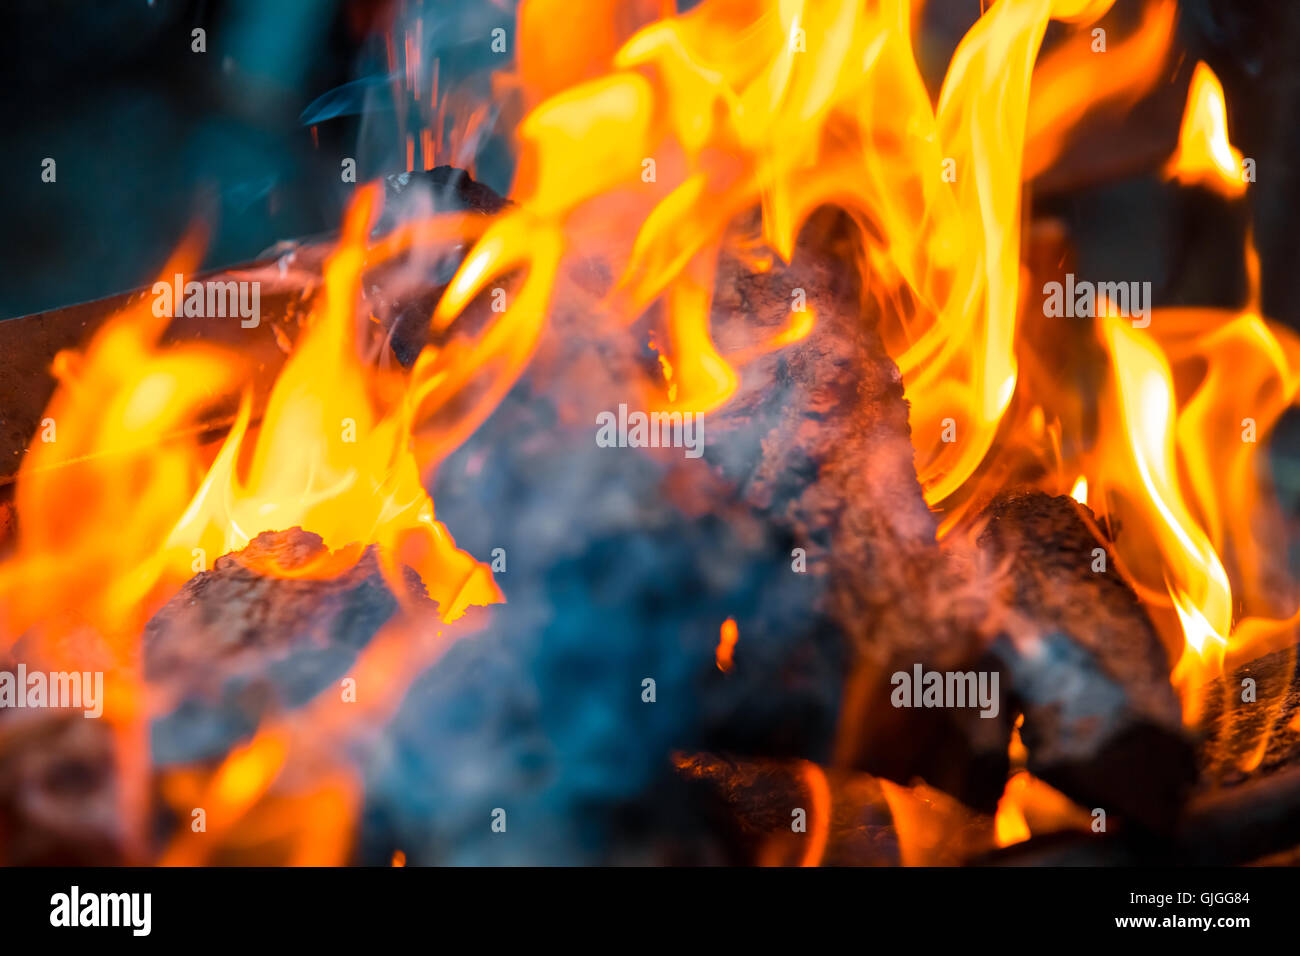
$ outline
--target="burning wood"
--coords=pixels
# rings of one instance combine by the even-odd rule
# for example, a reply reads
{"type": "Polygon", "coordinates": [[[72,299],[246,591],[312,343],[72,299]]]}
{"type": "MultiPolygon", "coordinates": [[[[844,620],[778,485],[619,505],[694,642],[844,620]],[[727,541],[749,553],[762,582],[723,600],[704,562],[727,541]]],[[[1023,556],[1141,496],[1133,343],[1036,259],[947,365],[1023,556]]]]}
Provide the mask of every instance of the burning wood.
{"type": "MultiPolygon", "coordinates": [[[[518,173],[508,199],[441,161],[446,123],[406,133],[407,172],[357,189],[338,236],[220,276],[193,277],[198,250],[187,240],[150,291],[0,324],[0,349],[16,370],[0,386],[0,652],[39,662],[92,662],[105,676],[103,723],[0,712],[0,847],[14,861],[545,863],[961,864],[1003,844],[999,858],[1045,859],[1043,830],[1083,857],[1247,861],[1300,839],[1283,816],[1296,791],[1295,625],[1282,536],[1256,533],[1279,510],[1260,474],[1259,445],[1300,393],[1300,337],[1261,318],[1252,246],[1245,251],[1250,290],[1238,309],[1166,309],[1147,275],[1073,277],[1060,227],[1022,243],[1027,185],[1065,192],[1133,165],[1232,201],[1249,191],[1254,165],[1230,140],[1225,94],[1208,66],[1187,61],[1168,88],[1175,3],[1151,0],[1121,30],[1121,63],[1102,62],[1111,0],[999,1],[964,29],[940,88],[917,61],[911,4],[703,2],[681,17],[599,3],[592,43],[548,49],[537,4],[521,9],[517,74],[495,77],[531,110],[511,133],[518,173]],[[1160,115],[1132,154],[1079,157],[1071,120],[1105,121],[1141,100],[1160,115]],[[1074,832],[1099,810],[1114,818],[1113,834],[1074,832]],[[212,829],[183,827],[200,810],[212,829]]],[[[411,43],[383,45],[417,108],[439,103],[411,43]]]]}
{"type": "Polygon", "coordinates": [[[1201,739],[1200,758],[1207,787],[1227,787],[1274,773],[1300,763],[1300,671],[1296,667],[1297,649],[1286,648],[1242,665],[1206,688],[1202,720],[1198,730],[1201,739]]]}
{"type": "Polygon", "coordinates": [[[735,759],[706,753],[676,757],[677,772],[692,782],[714,825],[724,831],[731,862],[744,865],[865,866],[898,865],[956,865],[988,849],[992,842],[992,822],[938,792],[922,787],[909,790],[856,773],[826,770],[812,763],[735,759]]]}
{"type": "Polygon", "coordinates": [[[847,672],[836,759],[904,783],[917,776],[990,811],[1002,789],[1009,724],[1004,720],[981,720],[969,711],[904,712],[891,705],[892,675],[921,662],[942,670],[963,669],[980,656],[980,637],[969,611],[980,601],[962,588],[936,545],[936,521],[926,507],[916,477],[901,378],[875,330],[874,318],[840,265],[851,257],[842,223],[826,218],[811,226],[791,263],[755,273],[733,258],[721,265],[713,319],[720,343],[742,343],[758,329],[778,329],[789,323],[791,290],[802,290],[816,325],[795,346],[759,357],[747,367],[743,385],[717,419],[707,456],[767,520],[790,528],[800,549],[791,563],[826,582],[822,610],[844,637],[839,655],[847,672]]]}
{"type": "Polygon", "coordinates": [[[339,555],[331,555],[319,537],[296,528],[277,533],[262,533],[241,551],[219,558],[212,569],[194,576],[150,621],[143,634],[145,678],[169,711],[150,727],[154,762],[164,766],[224,756],[236,742],[245,739],[279,711],[303,705],[344,676],[361,649],[403,604],[414,613],[435,613],[417,573],[407,567],[399,568],[400,596],[396,595],[373,546],[339,572],[339,555]]]}
{"type": "Polygon", "coordinates": [[[984,513],[979,544],[999,570],[1000,590],[1006,606],[1003,635],[991,651],[1008,677],[1013,701],[1025,714],[1022,738],[1027,749],[1029,770],[1088,808],[1099,807],[1159,828],[1173,821],[1196,772],[1192,749],[1183,731],[1179,703],[1169,683],[1166,653],[1132,590],[1119,575],[1105,543],[1088,526],[1096,527],[1091,514],[1069,497],[1014,493],[992,503],[984,513]]]}
{"type": "Polygon", "coordinates": [[[1300,770],[1293,768],[1276,775],[1191,799],[1171,833],[1154,838],[1148,833],[1109,832],[1105,834],[1065,832],[1015,845],[977,860],[984,864],[1047,866],[1224,866],[1251,863],[1292,849],[1300,839],[1300,817],[1293,811],[1300,796],[1300,770]]]}

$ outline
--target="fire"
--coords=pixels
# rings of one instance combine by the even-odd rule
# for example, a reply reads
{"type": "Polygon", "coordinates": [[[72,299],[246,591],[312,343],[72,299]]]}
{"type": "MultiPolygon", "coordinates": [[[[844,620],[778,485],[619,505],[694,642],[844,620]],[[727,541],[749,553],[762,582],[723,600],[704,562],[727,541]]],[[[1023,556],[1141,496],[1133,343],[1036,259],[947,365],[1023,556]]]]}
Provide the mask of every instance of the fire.
{"type": "MultiPolygon", "coordinates": [[[[242,547],[261,531],[301,526],[319,533],[344,561],[354,561],[366,544],[381,544],[390,574],[403,562],[416,567],[447,619],[501,598],[488,570],[456,547],[435,517],[411,446],[411,401],[401,384],[361,365],[354,329],[365,237],[376,197],[373,187],[363,190],[349,213],[340,245],[326,266],[323,299],[270,396],[245,475],[240,465],[252,413],[246,396],[226,441],[211,462],[196,440],[173,437],[206,412],[230,400],[246,371],[238,354],[203,345],[158,347],[168,319],[154,316],[147,299],[110,320],[82,354],[60,353],[53,369],[62,386],[46,412],[53,439],[34,441],[20,472],[15,501],[22,519],[15,553],[0,569],[6,637],[12,640],[37,623],[57,636],[88,626],[124,654],[116,640],[134,637],[165,595],[214,558],[242,547]]],[[[183,273],[196,252],[188,245],[161,274],[183,273]]],[[[308,573],[337,574],[338,565],[311,569],[308,573]]]]}
{"type": "Polygon", "coordinates": [[[813,316],[793,315],[790,328],[728,356],[718,351],[708,327],[715,265],[724,246],[735,252],[764,248],[788,261],[803,223],[820,206],[834,203],[862,225],[862,264],[883,317],[882,332],[903,376],[911,406],[919,476],[930,504],[953,508],[992,449],[1016,393],[1022,184],[1056,156],[1070,121],[1094,106],[1130,103],[1160,79],[1177,6],[1169,0],[1149,3],[1139,28],[1105,58],[1095,55],[1083,30],[1035,65],[1048,20],[1090,25],[1110,9],[1110,0],[1028,0],[994,5],[975,23],[955,52],[936,104],[931,99],[911,48],[915,6],[905,0],[864,4],[851,0],[707,2],[684,14],[669,17],[663,3],[597,6],[580,36],[550,29],[552,3],[527,0],[519,8],[520,54],[514,81],[533,109],[519,124],[520,164],[511,193],[517,204],[487,227],[434,313],[434,328],[449,330],[473,300],[491,288],[512,288],[508,310],[457,353],[423,355],[415,375],[420,418],[433,417],[473,381],[481,385],[482,402],[459,422],[452,443],[482,420],[527,364],[541,331],[556,276],[566,261],[602,261],[614,277],[609,314],[626,323],[652,314],[664,376],[646,404],[708,412],[731,397],[748,358],[808,335],[813,316]],[[736,235],[728,230],[755,207],[763,214],[754,232],[736,235]]]}
{"type": "Polygon", "coordinates": [[[994,821],[994,843],[1001,848],[1026,841],[1032,837],[1070,830],[1088,831],[1092,822],[1091,815],[1057,790],[1023,769],[1013,771],[999,801],[994,821]]]}
{"type": "Polygon", "coordinates": [[[729,618],[721,625],[719,642],[716,652],[716,664],[719,670],[724,672],[729,671],[733,663],[734,649],[739,637],[738,628],[734,619],[729,618]]]}
{"type": "Polygon", "coordinates": [[[1189,644],[1200,656],[1221,658],[1231,626],[1232,600],[1226,573],[1209,538],[1192,515],[1177,478],[1175,438],[1176,410],[1172,374],[1166,359],[1155,342],[1132,329],[1122,320],[1108,320],[1102,330],[1112,359],[1127,455],[1108,458],[1110,462],[1127,460],[1132,470],[1127,474],[1113,467],[1106,476],[1111,488],[1131,495],[1153,511],[1152,531],[1165,562],[1166,582],[1189,644]],[[1118,488],[1121,476],[1130,478],[1132,487],[1118,488]]]}
{"type": "MultiPolygon", "coordinates": [[[[194,427],[235,402],[249,371],[236,353],[204,345],[162,345],[169,318],[156,316],[147,298],[109,320],[82,353],[60,353],[52,368],[60,386],[20,471],[14,498],[20,518],[17,537],[0,570],[0,648],[23,640],[23,653],[56,666],[105,670],[105,717],[115,729],[127,827],[140,829],[146,811],[148,690],[139,672],[139,639],[146,621],[178,587],[221,555],[240,548],[260,531],[302,526],[319,534],[334,548],[328,562],[293,574],[336,575],[359,558],[366,545],[378,545],[383,572],[396,582],[404,564],[419,572],[444,621],[455,620],[470,607],[502,600],[489,570],[453,544],[420,481],[425,464],[415,459],[413,401],[407,383],[362,363],[356,338],[360,283],[377,190],[362,189],[344,224],[343,238],[325,268],[324,287],[308,326],[278,378],[256,431],[246,394],[228,436],[214,456],[194,427]]],[[[274,781],[316,746],[322,732],[320,720],[311,726],[268,729],[230,756],[209,781],[189,784],[213,816],[209,833],[228,833],[262,806],[274,781]]],[[[257,825],[274,828],[291,819],[302,829],[300,861],[343,861],[357,792],[346,767],[332,766],[312,776],[313,784],[257,825]]],[[[377,671],[375,682],[394,703],[415,666],[377,671]]],[[[197,259],[197,243],[187,241],[161,275],[187,273],[197,259]]],[[[164,860],[199,860],[195,846],[183,842],[164,860]]],[[[262,573],[288,576],[289,569],[265,566],[262,573]]]]}
{"type": "MultiPolygon", "coordinates": [[[[0,647],[39,626],[43,652],[57,657],[62,639],[87,627],[103,638],[102,652],[119,661],[129,658],[135,637],[152,612],[144,610],[191,573],[176,579],[158,546],[192,494],[199,465],[196,447],[168,440],[203,410],[211,407],[240,380],[240,359],[217,349],[195,344],[158,349],[167,321],[154,316],[146,299],[109,321],[82,354],[59,353],[52,370],[60,386],[22,464],[14,500],[22,521],[13,552],[0,568],[0,647]]],[[[196,243],[187,241],[161,274],[182,271],[196,256],[196,243]]]]}
{"type": "MultiPolygon", "coordinates": [[[[612,280],[598,321],[649,322],[661,363],[647,405],[710,413],[736,392],[750,358],[809,336],[817,317],[799,309],[785,327],[729,353],[718,348],[709,325],[716,269],[722,253],[791,258],[802,228],[821,206],[837,205],[859,226],[860,265],[884,341],[903,376],[924,496],[951,527],[1009,475],[1032,474],[1042,487],[1088,504],[1119,535],[1115,557],[1178,654],[1174,675],[1193,721],[1202,686],[1234,659],[1291,638],[1297,598],[1273,586],[1277,549],[1257,539],[1274,506],[1258,451],[1300,388],[1300,339],[1259,315],[1257,290],[1241,310],[1157,309],[1141,327],[1099,302],[1092,330],[1106,360],[1088,370],[1099,394],[1094,422],[1048,373],[1024,330],[1036,291],[1022,287],[1021,235],[1026,185],[1059,155],[1074,119],[1100,103],[1129,104],[1162,77],[1176,5],[1170,0],[1147,4],[1141,26],[1104,60],[1091,52],[1086,28],[1108,12],[1113,0],[1000,0],[983,12],[956,49],[933,101],[912,50],[917,4],[904,0],[708,0],[677,16],[665,0],[593,3],[581,28],[554,29],[555,0],[523,0],[514,83],[530,110],[515,130],[520,156],[509,207],[495,217],[438,216],[371,243],[377,188],[358,190],[307,323],[256,422],[239,355],[204,345],[162,345],[166,325],[142,302],[109,321],[81,354],[61,354],[53,370],[61,385],[46,416],[58,438],[33,442],[15,488],[20,532],[0,572],[0,647],[29,636],[53,662],[89,652],[113,672],[107,707],[143,801],[145,694],[136,663],[142,626],[181,582],[263,531],[300,526],[324,537],[330,556],[309,569],[261,568],[270,575],[335,575],[373,544],[389,578],[415,567],[447,622],[504,598],[487,568],[456,547],[423,486],[429,472],[488,416],[533,358],[562,271],[577,262],[600,264],[612,280]],[[474,243],[429,319],[440,344],[425,348],[409,374],[382,370],[359,358],[363,273],[413,247],[450,238],[474,243]],[[216,450],[184,432],[216,409],[236,410],[229,434],[216,450]],[[500,291],[507,307],[473,332],[461,328],[474,302],[500,291]],[[1067,40],[1039,58],[1050,21],[1061,21],[1067,40]]],[[[322,696],[301,714],[274,721],[215,766],[168,773],[162,791],[174,808],[209,806],[209,838],[179,831],[162,858],[169,863],[201,862],[288,834],[290,862],[343,861],[360,785],[333,749],[395,706],[406,680],[435,657],[446,639],[395,625],[357,662],[377,700],[353,712],[322,696]]],[[[1245,188],[1219,80],[1198,63],[1168,177],[1238,197],[1245,188]]],[[[433,128],[403,131],[409,169],[452,151],[435,72],[425,88],[419,35],[402,37],[405,88],[422,104],[427,89],[433,128]]],[[[883,787],[914,863],[943,842],[932,812],[891,784],[883,787]]],[[[1002,846],[1027,837],[1032,779],[1013,776],[994,825],[1002,846]]],[[[810,763],[805,774],[814,824],[804,862],[815,866],[825,851],[831,808],[826,774],[810,763]]],[[[732,618],[721,625],[715,664],[728,672],[740,633],[732,618]]],[[[199,255],[187,242],[161,275],[190,272],[199,255]]],[[[471,141],[487,112],[456,107],[471,141]]]]}
{"type": "Polygon", "coordinates": [[[1021,805],[1025,799],[1025,792],[1030,780],[1029,775],[1022,771],[1009,778],[1005,791],[999,801],[995,817],[995,841],[1000,848],[1029,840],[1031,833],[1021,805]]]}
{"type": "Polygon", "coordinates": [[[1148,7],[1138,28],[1117,46],[1107,51],[1096,50],[1097,40],[1089,32],[1079,32],[1042,57],[1035,67],[1029,108],[1025,179],[1029,180],[1046,169],[1056,160],[1069,140],[1075,121],[1089,110],[1129,108],[1159,81],[1165,72],[1177,14],[1176,0],[1159,0],[1148,7]],[[1104,58],[1105,69],[1099,69],[1099,58],[1104,58]]]}
{"type": "Polygon", "coordinates": [[[1028,754],[1020,735],[1024,720],[1023,713],[1016,721],[1008,748],[1008,755],[1011,772],[997,806],[993,823],[993,840],[998,847],[1005,847],[1026,841],[1032,837],[1069,829],[1088,830],[1091,822],[1090,815],[1057,790],[1031,774],[1025,768],[1028,754]]]}
{"type": "MultiPolygon", "coordinates": [[[[704,3],[685,15],[661,18],[633,35],[597,69],[620,25],[602,18],[598,48],[577,53],[569,81],[547,89],[519,130],[524,149],[517,185],[520,206],[488,228],[434,317],[445,328],[470,299],[507,273],[527,270],[516,306],[499,321],[506,332],[471,365],[503,356],[507,375],[521,367],[538,332],[530,315],[543,305],[564,256],[602,255],[610,237],[592,224],[613,213],[634,215],[635,239],[604,256],[616,276],[614,313],[630,320],[656,304],[661,307],[664,383],[660,401],[680,407],[714,409],[733,392],[747,354],[725,357],[713,345],[708,323],[713,269],[730,224],[755,205],[763,212],[757,235],[743,237],[789,259],[802,224],[817,206],[833,202],[862,224],[863,265],[911,405],[917,468],[928,502],[949,511],[945,531],[1017,460],[1052,463],[1045,485],[1092,504],[1106,520],[1123,512],[1130,532],[1119,545],[1122,568],[1153,607],[1170,610],[1173,625],[1209,673],[1220,667],[1234,630],[1234,596],[1224,549],[1242,551],[1244,579],[1258,578],[1262,560],[1244,544],[1242,521],[1212,517],[1231,499],[1206,465],[1224,449],[1198,450],[1190,431],[1221,398],[1208,392],[1183,405],[1164,337],[1125,327],[1110,302],[1097,302],[1098,334],[1111,360],[1109,397],[1099,426],[1088,432],[1077,400],[1053,393],[1048,379],[1021,382],[1022,361],[1038,362],[1020,336],[1020,231],[1023,182],[1052,162],[1077,115],[1100,104],[1130,104],[1162,77],[1176,5],[1165,0],[1147,5],[1139,28],[1108,56],[1095,55],[1089,31],[1079,30],[1037,63],[1048,20],[1088,26],[1109,10],[1110,2],[1004,2],[989,7],[960,42],[933,104],[912,55],[912,6],[900,0],[865,5],[844,0],[704,3]]],[[[1228,144],[1222,90],[1203,64],[1195,74],[1173,174],[1186,182],[1199,154],[1240,187],[1239,156],[1228,144]]],[[[558,75],[536,67],[556,56],[548,36],[522,32],[521,76],[558,75]]],[[[1289,380],[1290,363],[1267,360],[1283,347],[1246,336],[1242,355],[1289,380]]],[[[1254,464],[1248,451],[1235,456],[1239,478],[1254,464]]],[[[1217,314],[1203,333],[1226,320],[1217,314]]]]}
{"type": "Polygon", "coordinates": [[[305,335],[276,380],[256,439],[246,477],[237,468],[249,426],[249,405],[245,401],[235,425],[195,497],[168,537],[167,548],[185,558],[197,549],[214,556],[241,549],[260,532],[300,526],[320,534],[335,553],[329,563],[293,573],[332,576],[357,559],[360,545],[379,544],[382,566],[400,595],[406,590],[397,584],[403,563],[418,570],[446,620],[456,618],[469,606],[493,603],[501,598],[487,568],[456,548],[444,526],[435,520],[433,505],[421,482],[421,469],[411,448],[412,410],[400,383],[369,374],[356,360],[355,319],[364,255],[364,238],[372,217],[375,193],[373,186],[362,191],[348,213],[340,244],[326,264],[323,297],[305,335]]]}
{"type": "Polygon", "coordinates": [[[1186,720],[1196,721],[1204,685],[1224,669],[1289,643],[1294,633],[1298,596],[1280,585],[1275,569],[1285,562],[1283,541],[1262,531],[1278,506],[1266,478],[1267,462],[1261,455],[1273,426],[1300,393],[1300,336],[1261,317],[1258,310],[1258,261],[1249,243],[1245,262],[1251,286],[1247,302],[1239,311],[1189,308],[1154,310],[1146,329],[1114,316],[1103,319],[1097,333],[1110,359],[1110,386],[1101,403],[1101,421],[1094,447],[1083,459],[1094,511],[1125,530],[1115,542],[1121,569],[1144,599],[1171,646],[1182,644],[1172,678],[1182,693],[1186,720]]]}
{"type": "Polygon", "coordinates": [[[1222,85],[1211,69],[1203,62],[1198,62],[1193,73],[1180,132],[1177,150],[1166,167],[1166,176],[1185,185],[1203,185],[1230,197],[1240,196],[1248,184],[1243,176],[1243,155],[1229,141],[1227,129],[1227,112],[1222,85]]]}
{"type": "Polygon", "coordinates": [[[1022,163],[1033,62],[1049,17],[1089,23],[1108,9],[1110,1],[999,3],[976,23],[956,53],[936,109],[911,52],[912,5],[899,0],[866,5],[848,0],[779,2],[708,2],[685,14],[656,20],[617,46],[609,41],[642,17],[616,18],[602,7],[589,33],[604,39],[594,45],[573,39],[572,68],[548,70],[565,38],[539,28],[547,3],[521,5],[520,83],[541,83],[536,106],[520,125],[521,162],[512,194],[519,203],[483,234],[433,317],[436,328],[448,328],[474,297],[512,274],[524,275],[507,311],[449,372],[432,361],[419,370],[431,409],[442,405],[438,394],[493,366],[485,408],[510,385],[531,353],[560,262],[566,257],[607,260],[616,276],[614,313],[628,322],[659,305],[664,356],[672,374],[652,400],[683,409],[714,410],[734,392],[740,372],[714,345],[709,328],[713,272],[728,226],[753,207],[761,208],[760,241],[788,260],[801,227],[816,207],[834,202],[871,227],[864,262],[881,280],[875,292],[897,318],[889,337],[913,402],[919,469],[930,501],[943,501],[971,474],[989,448],[1016,386],[1014,343],[1022,163]],[[630,219],[639,224],[631,243],[611,239],[605,222],[630,219]]]}
{"type": "Polygon", "coordinates": [[[823,768],[809,761],[801,761],[803,780],[810,798],[809,819],[808,846],[800,862],[800,866],[807,867],[819,866],[824,856],[831,829],[832,797],[829,782],[823,768]]]}

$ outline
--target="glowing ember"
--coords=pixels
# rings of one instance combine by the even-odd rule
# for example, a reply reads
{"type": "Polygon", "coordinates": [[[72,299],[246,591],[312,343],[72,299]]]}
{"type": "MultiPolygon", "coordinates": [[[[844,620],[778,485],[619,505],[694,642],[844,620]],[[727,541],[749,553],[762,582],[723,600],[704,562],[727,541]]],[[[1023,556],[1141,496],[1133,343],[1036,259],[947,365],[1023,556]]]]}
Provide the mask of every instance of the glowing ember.
{"type": "Polygon", "coordinates": [[[716,652],[716,662],[718,669],[724,672],[729,671],[733,663],[734,649],[739,637],[737,624],[733,619],[729,618],[721,624],[719,641],[716,652]]]}

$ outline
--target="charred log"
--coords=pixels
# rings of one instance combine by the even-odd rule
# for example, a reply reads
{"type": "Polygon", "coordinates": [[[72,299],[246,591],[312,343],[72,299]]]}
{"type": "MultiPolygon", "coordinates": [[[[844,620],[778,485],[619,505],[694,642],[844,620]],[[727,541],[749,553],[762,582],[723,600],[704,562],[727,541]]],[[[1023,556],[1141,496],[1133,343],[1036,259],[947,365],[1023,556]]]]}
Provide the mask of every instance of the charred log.
{"type": "Polygon", "coordinates": [[[1300,815],[1294,811],[1300,803],[1300,768],[1292,768],[1267,777],[1193,798],[1171,833],[1159,837],[1148,831],[1113,830],[1105,833],[1060,833],[1032,839],[981,858],[976,862],[1025,866],[1241,865],[1282,854],[1300,844],[1300,815]]]}
{"type": "Polygon", "coordinates": [[[814,219],[807,231],[815,239],[799,249],[791,264],[756,273],[729,259],[721,267],[713,323],[721,343],[740,342],[789,322],[792,290],[805,289],[818,322],[813,332],[796,346],[765,356],[748,366],[739,392],[717,417],[721,436],[713,441],[707,455],[764,519],[792,529],[798,544],[807,551],[809,572],[826,580],[829,615],[845,635],[847,666],[835,761],[906,784],[917,777],[985,811],[992,811],[1005,780],[1010,724],[1006,717],[985,719],[972,710],[908,710],[891,704],[893,675],[921,665],[927,670],[962,671],[981,668],[984,650],[976,623],[982,601],[936,546],[936,520],[925,503],[917,478],[901,377],[876,330],[876,313],[862,302],[842,222],[825,215],[814,219]]]}
{"type": "Polygon", "coordinates": [[[1297,670],[1297,649],[1291,646],[1240,666],[1206,688],[1199,730],[1202,777],[1207,788],[1227,788],[1300,765],[1300,674],[1297,670]]]}
{"type": "Polygon", "coordinates": [[[709,808],[710,832],[723,834],[733,863],[744,865],[816,865],[829,866],[956,865],[989,848],[993,841],[992,820],[935,791],[903,789],[861,773],[826,769],[805,761],[748,760],[704,753],[680,756],[674,761],[680,775],[691,782],[701,803],[709,808]]]}
{"type": "Polygon", "coordinates": [[[987,523],[978,543],[1004,570],[999,586],[1008,611],[1002,635],[991,650],[1011,680],[1013,703],[1023,711],[1022,739],[1028,751],[1028,770],[1083,805],[1118,812],[1151,827],[1168,827],[1196,776],[1193,750],[1182,729],[1180,705],[1169,682],[1167,655],[1136,597],[1106,557],[1105,544],[1091,529],[1083,508],[1070,498],[1033,493],[1007,495],[995,501],[985,512],[987,523]]]}
{"type": "MultiPolygon", "coordinates": [[[[212,569],[195,575],[150,621],[144,633],[144,673],[153,691],[174,705],[168,714],[154,721],[151,732],[154,761],[162,765],[206,759],[224,754],[234,743],[254,733],[260,722],[276,710],[300,706],[344,673],[358,652],[395,612],[399,603],[381,572],[372,546],[344,573],[324,579],[283,577],[328,555],[321,537],[296,529],[259,535],[244,550],[219,558],[212,569]]],[[[405,568],[406,599],[433,610],[418,574],[405,568]]]]}

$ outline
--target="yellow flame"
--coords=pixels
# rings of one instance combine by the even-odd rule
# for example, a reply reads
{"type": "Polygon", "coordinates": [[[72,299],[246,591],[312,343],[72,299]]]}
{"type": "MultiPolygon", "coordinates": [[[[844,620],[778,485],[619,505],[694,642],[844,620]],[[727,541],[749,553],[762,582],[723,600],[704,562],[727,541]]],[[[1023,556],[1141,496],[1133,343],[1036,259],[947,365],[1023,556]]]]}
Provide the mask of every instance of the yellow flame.
{"type": "Polygon", "coordinates": [[[1229,141],[1227,129],[1227,111],[1222,85],[1211,69],[1204,62],[1198,62],[1192,78],[1176,151],[1165,169],[1166,176],[1185,185],[1203,185],[1230,197],[1240,196],[1245,190],[1247,185],[1243,175],[1243,155],[1229,141]]]}
{"type": "Polygon", "coordinates": [[[256,439],[246,477],[239,474],[238,465],[250,422],[247,401],[205,481],[169,536],[166,547],[187,564],[195,548],[214,556],[241,549],[260,532],[300,526],[319,534],[334,552],[325,561],[302,570],[274,569],[283,576],[332,575],[358,558],[357,545],[379,544],[382,566],[401,596],[407,591],[399,582],[403,563],[417,569],[446,620],[456,618],[468,607],[501,600],[488,570],[454,545],[445,527],[435,519],[433,504],[421,483],[421,471],[408,441],[413,429],[410,405],[400,399],[387,411],[381,404],[380,386],[356,359],[355,325],[365,238],[377,193],[367,186],[349,210],[341,242],[326,264],[324,292],[309,328],[276,380],[256,439]]]}
{"type": "Polygon", "coordinates": [[[1176,417],[1173,378],[1167,359],[1153,339],[1122,319],[1107,319],[1101,327],[1110,356],[1120,411],[1129,468],[1119,468],[1113,460],[1105,478],[1108,491],[1124,493],[1149,506],[1150,532],[1163,559],[1164,576],[1189,644],[1197,654],[1220,660],[1232,627],[1233,599],[1227,575],[1214,546],[1193,513],[1178,476],[1175,441],[1176,417]]]}

